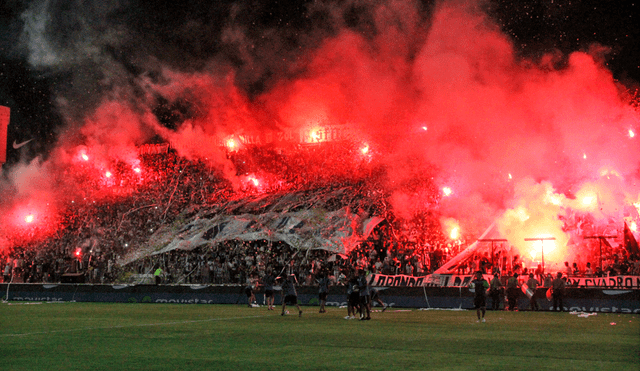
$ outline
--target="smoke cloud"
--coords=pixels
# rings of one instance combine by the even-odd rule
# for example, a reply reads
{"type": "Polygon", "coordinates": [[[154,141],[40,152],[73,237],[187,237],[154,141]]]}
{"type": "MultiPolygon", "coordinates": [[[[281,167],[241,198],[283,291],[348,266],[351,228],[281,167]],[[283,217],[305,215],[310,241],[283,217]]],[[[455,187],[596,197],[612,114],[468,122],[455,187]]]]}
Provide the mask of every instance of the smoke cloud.
{"type": "MultiPolygon", "coordinates": [[[[634,131],[640,130],[640,118],[601,59],[607,48],[599,46],[565,55],[553,51],[533,60],[523,57],[486,11],[486,1],[437,1],[430,7],[416,1],[314,2],[294,10],[261,8],[253,10],[239,3],[196,2],[183,8],[149,9],[143,2],[109,1],[66,2],[50,0],[32,2],[22,15],[23,27],[22,41],[32,66],[67,72],[71,79],[56,91],[56,104],[68,122],[49,166],[38,161],[10,170],[18,194],[36,183],[17,181],[26,174],[61,171],[65,164],[64,150],[81,145],[98,149],[106,157],[132,158],[135,147],[157,135],[173,143],[182,156],[207,159],[233,177],[233,170],[218,146],[222,137],[272,130],[297,130],[316,126],[347,125],[353,139],[369,144],[377,162],[388,169],[384,182],[393,195],[391,199],[398,215],[407,217],[423,208],[438,207],[446,225],[458,220],[463,234],[476,237],[495,220],[511,243],[526,249],[522,239],[544,233],[557,236],[559,246],[569,242],[560,220],[571,210],[584,211],[579,195],[592,189],[601,204],[594,212],[601,218],[623,215],[624,206],[639,201],[637,185],[640,156],[634,131]],[[402,186],[414,182],[453,190],[436,204],[423,192],[402,186]]],[[[41,179],[56,177],[46,173],[41,179]]]]}

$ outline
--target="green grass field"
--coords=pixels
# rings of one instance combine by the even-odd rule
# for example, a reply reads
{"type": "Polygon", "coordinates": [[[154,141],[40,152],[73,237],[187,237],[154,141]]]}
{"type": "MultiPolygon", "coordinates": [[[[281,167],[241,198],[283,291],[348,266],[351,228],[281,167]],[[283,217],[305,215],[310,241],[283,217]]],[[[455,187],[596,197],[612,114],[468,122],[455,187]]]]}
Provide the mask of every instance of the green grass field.
{"type": "Polygon", "coordinates": [[[371,321],[345,320],[346,309],[329,308],[327,314],[318,314],[318,307],[302,307],[305,312],[301,319],[296,315],[280,316],[278,311],[235,305],[121,304],[77,303],[0,304],[0,370],[331,370],[617,370],[640,370],[640,314],[601,314],[584,318],[567,313],[487,312],[487,323],[476,323],[475,311],[416,310],[375,312],[371,321]]]}

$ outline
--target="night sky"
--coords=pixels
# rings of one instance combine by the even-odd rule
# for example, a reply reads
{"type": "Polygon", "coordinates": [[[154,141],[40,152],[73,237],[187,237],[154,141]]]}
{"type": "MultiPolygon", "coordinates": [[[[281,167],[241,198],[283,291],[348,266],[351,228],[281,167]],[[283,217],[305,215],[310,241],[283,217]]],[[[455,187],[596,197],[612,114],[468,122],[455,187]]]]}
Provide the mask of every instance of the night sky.
{"type": "MultiPolygon", "coordinates": [[[[161,79],[162,66],[186,72],[211,68],[211,64],[234,70],[235,85],[251,99],[271,90],[281,80],[306,74],[305,57],[324,40],[335,35],[339,29],[348,28],[371,38],[381,31],[376,29],[374,5],[385,1],[325,1],[304,3],[297,1],[191,1],[186,4],[172,1],[64,1],[60,0],[38,1],[6,0],[0,6],[0,105],[9,106],[12,111],[8,137],[8,164],[31,159],[40,154],[46,157],[56,141],[62,128],[78,125],[86,113],[97,106],[104,95],[124,86],[131,89],[131,100],[145,93],[137,89],[140,79],[161,79]],[[11,150],[11,143],[32,139],[36,139],[19,151],[11,150]]],[[[640,79],[640,65],[638,4],[633,1],[569,1],[565,0],[515,1],[494,0],[477,2],[512,41],[519,56],[534,61],[550,53],[557,53],[557,67],[562,68],[565,56],[574,51],[591,51],[599,54],[616,79],[633,90],[640,79]]],[[[157,96],[154,112],[168,129],[191,114],[192,108],[168,102],[157,96]]],[[[418,21],[427,27],[435,2],[423,1],[416,4],[418,21]]]]}

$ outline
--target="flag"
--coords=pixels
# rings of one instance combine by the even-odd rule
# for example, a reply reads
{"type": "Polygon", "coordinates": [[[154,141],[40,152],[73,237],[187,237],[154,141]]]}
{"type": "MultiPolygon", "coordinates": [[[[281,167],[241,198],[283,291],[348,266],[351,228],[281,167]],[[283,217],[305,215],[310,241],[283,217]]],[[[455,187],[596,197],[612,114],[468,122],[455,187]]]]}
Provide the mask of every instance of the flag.
{"type": "Polygon", "coordinates": [[[0,106],[0,164],[6,162],[7,135],[10,116],[10,107],[0,106]]]}
{"type": "Polygon", "coordinates": [[[605,247],[609,248],[610,250],[612,247],[608,240],[604,237],[599,237],[599,238],[605,247]]]}
{"type": "Polygon", "coordinates": [[[639,254],[640,250],[637,242],[632,232],[629,228],[626,222],[624,224],[624,245],[627,250],[630,254],[639,254]]]}

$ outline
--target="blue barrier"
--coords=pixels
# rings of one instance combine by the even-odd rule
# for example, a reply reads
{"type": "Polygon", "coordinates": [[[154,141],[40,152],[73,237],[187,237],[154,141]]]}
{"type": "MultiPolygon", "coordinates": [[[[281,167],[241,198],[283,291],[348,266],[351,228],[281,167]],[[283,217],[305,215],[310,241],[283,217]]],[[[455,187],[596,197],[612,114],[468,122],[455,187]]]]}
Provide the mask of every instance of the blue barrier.
{"type": "MultiPolygon", "coordinates": [[[[247,300],[243,286],[235,285],[105,285],[83,284],[0,284],[0,289],[4,300],[16,301],[89,302],[136,303],[227,304],[246,304],[247,300]]],[[[467,287],[379,287],[381,299],[393,307],[404,308],[420,308],[471,309],[473,305],[473,294],[467,287]]],[[[564,303],[565,309],[571,311],[633,313],[640,313],[640,290],[567,288],[564,303]]],[[[329,292],[327,304],[333,306],[346,305],[346,286],[332,286],[329,292]]],[[[318,305],[317,287],[298,287],[300,305],[318,305]]],[[[542,288],[536,291],[540,308],[549,309],[552,305],[545,297],[546,289],[542,288]]],[[[528,309],[529,304],[528,298],[522,294],[517,303],[520,309],[528,309]]],[[[260,290],[255,294],[259,305],[264,303],[264,294],[260,290]]],[[[281,303],[281,296],[276,292],[276,304],[281,303]]],[[[491,299],[487,299],[487,306],[491,307],[491,299]]]]}

